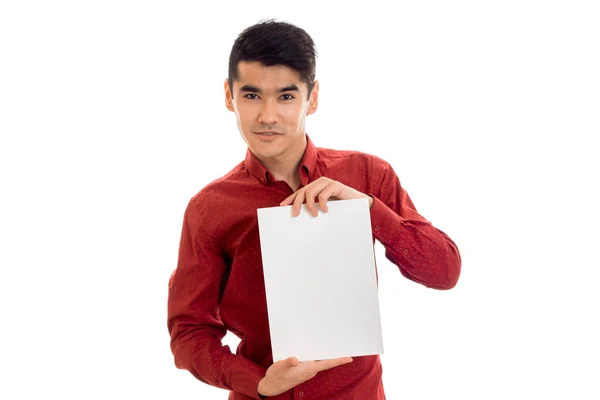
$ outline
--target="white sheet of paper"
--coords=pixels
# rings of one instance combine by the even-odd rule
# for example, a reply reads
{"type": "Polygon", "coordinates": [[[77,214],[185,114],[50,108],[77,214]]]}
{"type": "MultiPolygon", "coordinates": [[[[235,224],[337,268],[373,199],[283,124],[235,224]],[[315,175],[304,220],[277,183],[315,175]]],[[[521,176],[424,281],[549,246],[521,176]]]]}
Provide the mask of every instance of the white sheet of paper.
{"type": "Polygon", "coordinates": [[[328,201],[328,213],[319,212],[317,217],[311,216],[303,204],[299,217],[292,217],[292,207],[288,206],[257,209],[258,220],[273,357],[274,362],[293,356],[301,361],[326,359],[339,357],[383,354],[383,348],[374,254],[368,198],[360,199],[328,201]]]}

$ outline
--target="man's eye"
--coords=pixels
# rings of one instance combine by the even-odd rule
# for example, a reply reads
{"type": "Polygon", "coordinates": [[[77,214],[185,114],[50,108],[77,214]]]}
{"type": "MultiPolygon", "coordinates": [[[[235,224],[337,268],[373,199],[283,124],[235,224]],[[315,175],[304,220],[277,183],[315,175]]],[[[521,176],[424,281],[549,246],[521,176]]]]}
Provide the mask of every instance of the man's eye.
{"type": "Polygon", "coordinates": [[[250,93],[248,94],[247,94],[243,97],[250,99],[256,99],[259,97],[255,94],[250,93]]]}
{"type": "Polygon", "coordinates": [[[284,100],[290,100],[294,99],[294,96],[290,94],[283,94],[282,97],[284,100]]]}

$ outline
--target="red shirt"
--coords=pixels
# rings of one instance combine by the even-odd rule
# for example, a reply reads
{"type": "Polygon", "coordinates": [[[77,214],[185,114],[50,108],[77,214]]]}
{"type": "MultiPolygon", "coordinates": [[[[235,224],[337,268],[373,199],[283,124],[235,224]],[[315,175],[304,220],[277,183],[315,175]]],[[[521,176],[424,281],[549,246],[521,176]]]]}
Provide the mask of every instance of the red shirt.
{"type": "MultiPolygon", "coordinates": [[[[176,367],[189,370],[200,381],[231,391],[229,400],[259,399],[256,386],[272,363],[272,358],[257,217],[257,208],[276,206],[294,192],[286,182],[276,180],[248,149],[245,160],[224,176],[207,185],[190,200],[185,211],[177,267],[169,280],[168,325],[176,367]],[[228,329],[242,340],[234,354],[221,341],[228,329]]],[[[373,197],[374,201],[370,213],[373,237],[383,244],[386,256],[407,278],[431,288],[448,289],[454,287],[460,274],[461,258],[455,243],[418,213],[391,166],[379,157],[354,151],[344,151],[316,148],[307,135],[307,145],[299,170],[302,187],[322,176],[335,180],[373,197]]],[[[383,400],[382,370],[379,355],[355,357],[351,363],[318,373],[315,377],[280,395],[268,398],[272,400],[308,399],[331,400],[345,399],[383,400]]]]}

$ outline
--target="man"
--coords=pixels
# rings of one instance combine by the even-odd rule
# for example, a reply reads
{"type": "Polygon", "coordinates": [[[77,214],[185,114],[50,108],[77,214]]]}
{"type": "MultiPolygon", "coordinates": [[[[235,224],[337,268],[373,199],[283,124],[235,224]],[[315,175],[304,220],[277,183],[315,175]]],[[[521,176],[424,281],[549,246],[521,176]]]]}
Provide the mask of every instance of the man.
{"type": "Polygon", "coordinates": [[[384,245],[387,257],[408,278],[431,288],[450,289],[456,285],[460,272],[461,260],[456,244],[418,213],[391,166],[378,157],[358,152],[316,148],[304,129],[305,117],[317,111],[319,84],[315,79],[315,51],[313,41],[305,31],[290,24],[268,20],[248,28],[234,42],[229,61],[229,76],[224,83],[226,107],[236,115],[239,130],[248,147],[245,160],[224,176],[206,186],[190,200],[185,212],[177,266],[169,281],[168,326],[176,367],[189,370],[200,381],[231,391],[229,400],[256,399],[344,399],[377,400],[385,398],[382,382],[382,367],[378,355],[299,363],[294,357],[273,363],[271,349],[256,209],[264,207],[292,205],[293,213],[297,217],[303,202],[314,217],[327,210],[327,200],[368,198],[374,237],[384,245]],[[220,342],[228,330],[242,340],[235,354],[220,342]]]}

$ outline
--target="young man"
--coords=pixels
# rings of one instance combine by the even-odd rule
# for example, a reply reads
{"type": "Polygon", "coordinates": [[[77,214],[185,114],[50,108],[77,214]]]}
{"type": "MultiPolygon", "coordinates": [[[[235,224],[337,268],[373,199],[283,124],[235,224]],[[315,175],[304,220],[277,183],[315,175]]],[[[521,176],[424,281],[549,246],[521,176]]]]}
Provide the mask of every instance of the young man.
{"type": "Polygon", "coordinates": [[[190,200],[185,212],[177,266],[169,281],[168,326],[176,367],[189,370],[200,381],[231,391],[229,400],[264,399],[342,399],[383,400],[382,370],[379,355],[298,363],[297,359],[291,358],[273,363],[271,349],[256,209],[264,207],[292,205],[295,216],[304,202],[314,216],[327,211],[327,200],[369,198],[373,236],[384,245],[387,257],[405,277],[431,288],[449,289],[455,286],[460,273],[461,259],[455,243],[418,213],[391,166],[379,157],[352,151],[340,151],[316,148],[304,130],[305,117],[317,111],[319,84],[315,79],[315,51],[313,41],[305,31],[290,24],[269,20],[250,27],[240,34],[233,46],[229,62],[229,78],[224,82],[226,108],[235,113],[239,130],[248,147],[245,160],[224,176],[206,186],[190,200]],[[228,330],[242,340],[235,354],[220,342],[228,330]]]}

